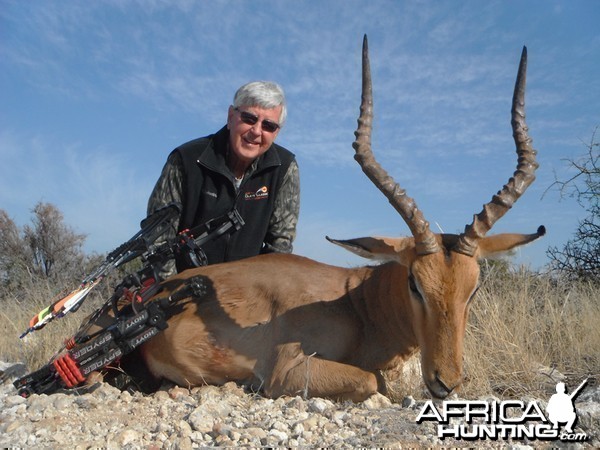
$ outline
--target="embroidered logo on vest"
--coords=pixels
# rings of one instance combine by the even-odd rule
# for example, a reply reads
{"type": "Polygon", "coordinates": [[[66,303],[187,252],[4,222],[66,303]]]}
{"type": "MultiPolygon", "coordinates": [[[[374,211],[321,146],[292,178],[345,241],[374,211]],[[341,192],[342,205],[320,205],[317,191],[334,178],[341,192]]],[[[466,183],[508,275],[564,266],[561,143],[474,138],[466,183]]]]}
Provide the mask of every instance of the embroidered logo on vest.
{"type": "Polygon", "coordinates": [[[267,199],[269,195],[267,186],[264,186],[254,192],[245,192],[244,197],[245,200],[260,200],[267,199]]]}

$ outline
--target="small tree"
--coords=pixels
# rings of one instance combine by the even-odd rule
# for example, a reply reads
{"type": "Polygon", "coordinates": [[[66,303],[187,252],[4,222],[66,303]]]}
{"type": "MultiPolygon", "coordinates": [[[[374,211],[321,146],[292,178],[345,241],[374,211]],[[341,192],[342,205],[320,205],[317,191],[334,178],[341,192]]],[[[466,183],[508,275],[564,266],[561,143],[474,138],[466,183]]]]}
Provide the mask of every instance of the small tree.
{"type": "Polygon", "coordinates": [[[53,204],[40,202],[32,210],[33,215],[31,225],[25,225],[21,232],[5,211],[0,209],[0,279],[5,289],[18,289],[27,282],[43,280],[48,280],[52,282],[61,282],[81,278],[86,257],[82,250],[86,235],[76,233],[64,223],[64,216],[53,204]]]}
{"type": "Polygon", "coordinates": [[[59,278],[59,274],[72,275],[80,268],[84,258],[82,248],[86,235],[76,233],[64,223],[64,218],[61,212],[52,204],[39,202],[33,209],[32,226],[25,225],[24,230],[24,238],[31,256],[34,270],[43,277],[59,278]]]}
{"type": "Polygon", "coordinates": [[[556,180],[552,186],[558,186],[561,196],[569,196],[575,198],[582,207],[588,212],[588,216],[579,222],[578,227],[573,236],[562,248],[552,247],[547,250],[551,269],[572,279],[582,279],[596,281],[600,280],[600,143],[596,141],[599,127],[595,128],[589,143],[585,144],[587,153],[577,160],[567,160],[569,167],[573,169],[575,174],[565,181],[556,180]]]}
{"type": "Polygon", "coordinates": [[[3,286],[9,287],[22,284],[28,272],[28,258],[25,251],[25,246],[19,230],[13,221],[4,210],[0,209],[0,281],[3,286]]]}

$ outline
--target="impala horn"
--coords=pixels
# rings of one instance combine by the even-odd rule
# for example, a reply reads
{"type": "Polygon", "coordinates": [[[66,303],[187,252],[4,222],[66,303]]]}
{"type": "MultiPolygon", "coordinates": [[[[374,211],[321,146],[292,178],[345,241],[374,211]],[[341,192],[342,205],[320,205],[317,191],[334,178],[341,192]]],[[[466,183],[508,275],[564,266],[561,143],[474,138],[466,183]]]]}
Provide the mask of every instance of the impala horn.
{"type": "Polygon", "coordinates": [[[511,113],[511,124],[518,157],[517,168],[513,175],[500,191],[495,195],[489,203],[485,204],[482,211],[474,216],[472,224],[466,226],[464,231],[459,237],[453,251],[473,257],[478,245],[478,240],[484,237],[494,224],[498,220],[507,212],[535,179],[534,171],[540,166],[536,161],[536,152],[532,147],[525,119],[525,95],[527,60],[527,48],[523,47],[519,68],[514,90],[511,113]]]}
{"type": "Polygon", "coordinates": [[[371,148],[371,136],[373,113],[373,97],[367,37],[365,34],[363,42],[362,61],[362,90],[360,112],[358,120],[358,127],[355,133],[356,139],[352,145],[356,153],[354,157],[363,171],[367,176],[387,198],[392,206],[398,211],[408,226],[415,240],[416,250],[419,255],[424,255],[439,252],[440,248],[434,235],[431,231],[428,223],[412,198],[408,197],[405,190],[400,187],[376,161],[371,148]]]}

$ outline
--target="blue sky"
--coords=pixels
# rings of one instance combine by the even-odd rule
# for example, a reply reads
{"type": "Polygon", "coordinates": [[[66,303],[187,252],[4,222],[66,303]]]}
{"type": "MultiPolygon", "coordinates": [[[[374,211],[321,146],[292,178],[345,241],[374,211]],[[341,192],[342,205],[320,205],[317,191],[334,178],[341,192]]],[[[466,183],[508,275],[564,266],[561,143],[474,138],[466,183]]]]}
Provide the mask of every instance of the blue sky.
{"type": "Polygon", "coordinates": [[[191,1],[146,1],[0,0],[0,204],[19,225],[28,224],[33,206],[40,200],[57,204],[74,230],[87,234],[87,251],[107,252],[135,233],[145,213],[147,199],[169,152],[181,143],[217,131],[223,124],[235,90],[246,81],[261,79],[278,81],[286,90],[290,116],[277,141],[296,153],[301,172],[302,205],[295,252],[332,264],[355,265],[363,261],[326,242],[324,236],[347,238],[369,235],[406,235],[408,228],[353,160],[352,144],[360,100],[360,51],[363,33],[369,35],[375,102],[373,150],[381,163],[419,204],[435,231],[460,232],[512,175],[517,163],[510,126],[510,102],[522,45],[529,47],[527,120],[540,163],[536,182],[491,232],[534,232],[541,223],[549,229],[547,237],[518,252],[512,260],[537,268],[546,264],[546,247],[564,244],[586,212],[571,199],[562,199],[554,189],[542,196],[557,175],[563,179],[570,176],[564,159],[582,156],[596,126],[600,124],[600,1],[584,1],[437,1],[191,1]]]}

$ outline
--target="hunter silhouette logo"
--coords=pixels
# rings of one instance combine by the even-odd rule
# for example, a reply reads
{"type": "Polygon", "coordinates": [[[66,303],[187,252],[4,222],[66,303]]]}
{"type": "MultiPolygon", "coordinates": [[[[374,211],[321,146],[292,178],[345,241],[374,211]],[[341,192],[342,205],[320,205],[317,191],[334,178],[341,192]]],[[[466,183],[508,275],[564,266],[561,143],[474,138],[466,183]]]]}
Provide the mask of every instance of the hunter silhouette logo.
{"type": "Polygon", "coordinates": [[[551,396],[546,407],[547,417],[536,400],[526,403],[520,400],[490,401],[477,400],[473,401],[463,400],[443,401],[438,407],[431,399],[425,403],[416,419],[419,424],[425,421],[437,421],[437,436],[442,439],[449,437],[468,440],[492,440],[509,439],[520,440],[524,439],[533,440],[585,441],[589,438],[585,432],[577,433],[573,431],[577,418],[574,400],[588,382],[587,378],[570,394],[566,394],[566,385],[560,381],[556,386],[556,393],[551,396]],[[562,430],[560,424],[566,424],[562,430]]]}
{"type": "Polygon", "coordinates": [[[588,380],[586,378],[571,395],[566,394],[566,388],[564,383],[560,382],[556,384],[556,394],[553,394],[548,403],[546,410],[549,419],[553,425],[553,429],[558,429],[559,423],[566,423],[565,430],[568,433],[573,433],[572,427],[577,419],[574,404],[574,399],[580,392],[588,380]]]}

